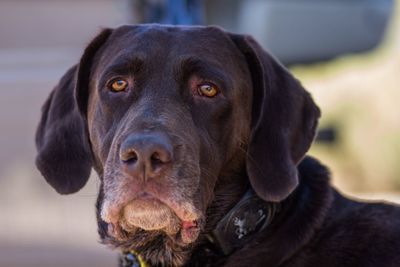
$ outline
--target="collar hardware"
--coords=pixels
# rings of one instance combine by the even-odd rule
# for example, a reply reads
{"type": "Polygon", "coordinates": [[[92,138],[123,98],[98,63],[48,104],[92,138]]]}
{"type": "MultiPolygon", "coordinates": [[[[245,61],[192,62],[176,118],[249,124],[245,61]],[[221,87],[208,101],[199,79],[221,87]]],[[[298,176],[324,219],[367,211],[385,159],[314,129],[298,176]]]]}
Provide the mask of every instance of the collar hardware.
{"type": "Polygon", "coordinates": [[[249,189],[242,198],[221,220],[208,238],[210,242],[216,244],[220,249],[224,255],[228,255],[236,249],[240,248],[257,234],[268,226],[280,208],[279,203],[267,202],[259,198],[252,189],[249,189]]]}
{"type": "Polygon", "coordinates": [[[121,259],[121,266],[124,267],[149,267],[149,265],[141,258],[139,254],[138,254],[134,251],[123,252],[121,259]]]}

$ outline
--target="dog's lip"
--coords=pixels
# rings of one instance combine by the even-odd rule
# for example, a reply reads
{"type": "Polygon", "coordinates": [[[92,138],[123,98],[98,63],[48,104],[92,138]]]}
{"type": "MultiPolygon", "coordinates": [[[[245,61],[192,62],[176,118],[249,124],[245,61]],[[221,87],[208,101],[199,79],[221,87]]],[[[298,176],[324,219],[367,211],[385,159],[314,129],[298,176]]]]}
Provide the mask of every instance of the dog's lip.
{"type": "Polygon", "coordinates": [[[195,228],[198,227],[198,222],[196,221],[182,221],[182,228],[185,229],[195,228]]]}
{"type": "Polygon", "coordinates": [[[177,203],[175,203],[168,198],[162,198],[148,191],[141,191],[143,192],[138,192],[135,197],[133,197],[130,201],[126,202],[129,203],[136,200],[147,201],[156,201],[169,207],[181,221],[182,222],[191,222],[197,224],[197,221],[199,221],[201,217],[200,213],[198,211],[191,213],[185,212],[183,208],[177,203]]]}
{"type": "Polygon", "coordinates": [[[179,236],[179,240],[184,244],[189,244],[194,242],[198,237],[201,230],[201,227],[202,221],[196,220],[194,221],[182,221],[181,230],[179,236]]]}
{"type": "Polygon", "coordinates": [[[131,200],[132,201],[141,199],[139,200],[157,200],[161,202],[162,202],[161,200],[153,196],[152,194],[145,191],[138,193],[136,197],[131,200]]]}
{"type": "Polygon", "coordinates": [[[136,196],[135,196],[126,203],[127,204],[140,201],[151,202],[157,203],[161,205],[164,205],[171,209],[171,210],[175,212],[173,208],[160,198],[148,192],[144,191],[143,192],[137,193],[136,196]]]}

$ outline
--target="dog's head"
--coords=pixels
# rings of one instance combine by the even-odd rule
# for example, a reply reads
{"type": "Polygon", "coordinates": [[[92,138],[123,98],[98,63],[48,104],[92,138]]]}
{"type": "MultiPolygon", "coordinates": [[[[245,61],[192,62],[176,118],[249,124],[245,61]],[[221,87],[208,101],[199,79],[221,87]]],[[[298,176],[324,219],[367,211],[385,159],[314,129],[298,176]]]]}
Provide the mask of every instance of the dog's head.
{"type": "Polygon", "coordinates": [[[314,137],[319,111],[308,94],[294,78],[250,37],[228,33],[216,27],[177,27],[153,25],[121,26],[115,30],[105,29],[87,47],[79,63],[68,71],[46,101],[36,138],[38,153],[36,163],[46,180],[61,194],[74,193],[84,186],[93,167],[100,176],[101,182],[98,206],[100,229],[103,238],[114,245],[151,251],[152,246],[158,246],[158,254],[169,253],[170,263],[181,264],[186,259],[179,252],[191,247],[207,220],[206,211],[213,199],[216,183],[224,187],[224,175],[235,173],[245,173],[257,194],[266,201],[282,201],[293,191],[298,182],[296,166],[307,151],[314,137]],[[163,251],[160,247],[173,246],[175,251],[163,251]]]}

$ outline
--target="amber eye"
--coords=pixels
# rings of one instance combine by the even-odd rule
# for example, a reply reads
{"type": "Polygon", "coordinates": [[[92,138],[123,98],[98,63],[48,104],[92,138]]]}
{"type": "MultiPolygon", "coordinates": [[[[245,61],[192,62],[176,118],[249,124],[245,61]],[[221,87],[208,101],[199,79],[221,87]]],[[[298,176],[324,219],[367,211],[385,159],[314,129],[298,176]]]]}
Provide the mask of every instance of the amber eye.
{"type": "Polygon", "coordinates": [[[208,84],[202,84],[198,86],[198,93],[203,96],[203,95],[207,97],[212,97],[216,96],[218,92],[218,88],[215,85],[207,83],[208,84]]]}
{"type": "Polygon", "coordinates": [[[114,80],[113,80],[109,86],[112,91],[116,92],[125,91],[128,86],[128,82],[126,80],[119,78],[114,80]]]}

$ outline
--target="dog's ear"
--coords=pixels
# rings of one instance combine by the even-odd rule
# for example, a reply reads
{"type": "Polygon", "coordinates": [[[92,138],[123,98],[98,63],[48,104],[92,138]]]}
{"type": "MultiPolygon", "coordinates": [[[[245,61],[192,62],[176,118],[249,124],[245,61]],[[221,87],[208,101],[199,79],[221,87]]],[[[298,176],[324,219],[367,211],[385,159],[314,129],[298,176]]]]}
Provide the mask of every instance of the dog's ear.
{"type": "Polygon", "coordinates": [[[86,113],[86,106],[88,94],[88,85],[92,62],[96,53],[105,42],[111,33],[111,29],[105,29],[87,46],[79,64],[71,68],[61,79],[59,83],[50,94],[42,109],[42,116],[36,134],[36,143],[38,154],[36,158],[36,165],[46,180],[55,190],[61,194],[68,194],[76,192],[82,188],[86,183],[89,177],[92,165],[91,152],[87,134],[87,129],[85,118],[81,113],[86,113]]]}
{"type": "Polygon", "coordinates": [[[258,195],[266,201],[280,201],[284,199],[296,188],[298,181],[297,165],[308,150],[314,138],[320,112],[310,95],[292,75],[260,46],[252,37],[235,34],[231,34],[231,38],[245,57],[252,77],[253,93],[251,133],[247,159],[247,172],[252,186],[258,195]]]}

